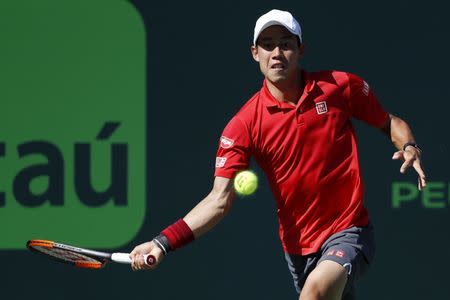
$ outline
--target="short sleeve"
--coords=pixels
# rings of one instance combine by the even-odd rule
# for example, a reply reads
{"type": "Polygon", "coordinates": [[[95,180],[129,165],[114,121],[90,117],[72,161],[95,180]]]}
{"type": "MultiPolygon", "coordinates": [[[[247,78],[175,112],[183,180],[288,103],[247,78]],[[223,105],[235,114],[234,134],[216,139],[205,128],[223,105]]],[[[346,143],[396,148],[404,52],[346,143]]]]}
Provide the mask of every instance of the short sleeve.
{"type": "Polygon", "coordinates": [[[389,116],[389,115],[382,107],[369,84],[361,78],[353,74],[348,74],[349,78],[348,93],[349,106],[351,115],[356,118],[360,120],[364,121],[370,125],[378,128],[382,126],[389,116]]]}
{"type": "Polygon", "coordinates": [[[216,157],[215,172],[215,176],[218,176],[228,178],[232,178],[235,174],[237,172],[244,169],[248,169],[251,152],[251,141],[248,130],[244,123],[239,118],[235,117],[227,124],[220,139],[216,157]]]}

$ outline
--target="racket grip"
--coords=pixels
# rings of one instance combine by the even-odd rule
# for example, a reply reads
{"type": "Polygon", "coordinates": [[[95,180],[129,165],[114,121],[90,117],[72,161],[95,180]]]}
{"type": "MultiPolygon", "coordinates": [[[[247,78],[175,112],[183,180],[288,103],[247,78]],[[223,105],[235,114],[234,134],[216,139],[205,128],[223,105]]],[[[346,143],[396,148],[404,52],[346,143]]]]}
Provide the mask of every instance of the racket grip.
{"type": "Polygon", "coordinates": [[[129,253],[113,253],[111,256],[111,260],[118,263],[129,264],[131,263],[131,260],[129,256],[129,253]]]}
{"type": "Polygon", "coordinates": [[[150,254],[145,254],[144,257],[144,261],[146,265],[151,266],[155,264],[156,263],[156,259],[155,256],[154,256],[150,254]]]}

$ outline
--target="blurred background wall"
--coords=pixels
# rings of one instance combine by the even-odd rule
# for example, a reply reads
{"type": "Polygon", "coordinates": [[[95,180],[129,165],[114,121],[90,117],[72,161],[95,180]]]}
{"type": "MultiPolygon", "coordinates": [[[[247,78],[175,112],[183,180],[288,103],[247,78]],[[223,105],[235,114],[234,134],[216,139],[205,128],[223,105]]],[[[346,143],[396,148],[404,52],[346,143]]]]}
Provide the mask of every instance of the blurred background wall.
{"type": "Polygon", "coordinates": [[[276,207],[264,175],[256,165],[251,165],[263,182],[252,197],[237,199],[228,217],[208,234],[192,244],[168,256],[157,271],[133,273],[125,266],[115,265],[96,272],[76,269],[35,256],[24,249],[26,240],[32,238],[58,239],[62,242],[108,250],[130,251],[136,244],[149,240],[163,228],[182,216],[209,192],[212,186],[216,147],[223,128],[239,107],[261,87],[262,77],[250,54],[254,23],[259,16],[273,8],[290,10],[302,24],[306,52],[302,66],[309,70],[335,69],[356,73],[371,85],[386,110],[403,118],[410,124],[418,142],[424,150],[423,161],[429,183],[428,189],[422,193],[415,192],[416,176],[411,170],[405,175],[399,174],[400,162],[390,160],[395,148],[382,133],[354,120],[359,139],[360,160],[366,187],[365,203],[376,229],[378,248],[372,268],[359,284],[358,299],[450,299],[450,288],[447,281],[450,214],[448,108],[449,29],[448,6],[444,1],[230,1],[69,1],[42,0],[0,3],[0,91],[1,110],[0,131],[0,223],[2,228],[0,284],[4,299],[104,299],[297,299],[277,234],[276,207]],[[81,201],[74,179],[84,175],[76,173],[76,143],[91,146],[92,161],[90,181],[98,193],[107,190],[115,165],[111,161],[113,145],[127,146],[126,197],[94,201],[81,201]],[[27,187],[26,180],[18,187],[30,192],[29,201],[20,201],[20,191],[13,191],[19,172],[38,163],[50,166],[46,173],[34,175],[27,187]],[[21,158],[18,145],[40,140],[55,146],[61,155],[50,164],[49,156],[38,151],[21,158]],[[113,135],[102,139],[97,134],[108,121],[120,124],[113,135]],[[50,183],[63,188],[63,204],[56,189],[49,192],[50,183]],[[63,165],[59,172],[48,171],[63,165]]]}

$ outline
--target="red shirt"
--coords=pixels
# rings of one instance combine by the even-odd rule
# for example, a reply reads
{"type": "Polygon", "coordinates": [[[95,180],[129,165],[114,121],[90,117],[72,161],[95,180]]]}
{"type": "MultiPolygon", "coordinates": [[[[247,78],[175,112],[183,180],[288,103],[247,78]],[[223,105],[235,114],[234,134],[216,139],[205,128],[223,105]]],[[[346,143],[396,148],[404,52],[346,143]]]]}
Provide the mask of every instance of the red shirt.
{"type": "Polygon", "coordinates": [[[305,86],[304,91],[296,106],[276,100],[270,93],[264,80],[263,88],[253,96],[230,121],[223,132],[217,154],[215,176],[232,178],[237,171],[248,168],[252,154],[266,174],[278,207],[279,233],[285,253],[305,255],[318,251],[323,243],[330,235],[353,226],[367,226],[369,221],[368,214],[363,205],[363,184],[359,165],[356,138],[350,117],[362,120],[375,127],[379,127],[388,119],[388,114],[381,106],[366,82],[352,74],[335,71],[326,71],[309,73],[302,71],[305,86]]]}

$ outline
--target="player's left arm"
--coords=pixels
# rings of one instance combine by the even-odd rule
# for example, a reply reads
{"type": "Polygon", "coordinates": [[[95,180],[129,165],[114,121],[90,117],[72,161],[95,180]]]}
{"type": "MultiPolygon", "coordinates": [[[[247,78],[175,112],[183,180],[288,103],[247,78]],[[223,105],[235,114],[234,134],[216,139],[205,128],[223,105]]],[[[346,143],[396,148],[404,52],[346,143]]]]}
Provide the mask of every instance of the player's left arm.
{"type": "Polygon", "coordinates": [[[400,169],[400,173],[405,173],[408,167],[413,167],[419,175],[418,182],[418,187],[420,191],[426,186],[426,178],[421,163],[421,151],[416,145],[415,139],[409,126],[405,121],[398,117],[387,113],[380,104],[372,88],[361,78],[353,74],[347,73],[348,79],[347,87],[344,92],[344,96],[347,96],[348,104],[348,108],[351,116],[363,121],[374,127],[379,128],[386,133],[398,150],[394,154],[392,158],[396,160],[403,160],[404,162],[400,169]]]}
{"type": "Polygon", "coordinates": [[[400,169],[400,173],[405,173],[408,167],[413,167],[418,175],[418,189],[421,190],[426,186],[426,177],[422,166],[421,159],[422,151],[416,146],[416,142],[410,127],[405,121],[395,115],[389,114],[389,117],[380,128],[385,133],[386,133],[394,145],[398,150],[393,155],[392,159],[397,160],[402,160],[404,161],[400,169]]]}

